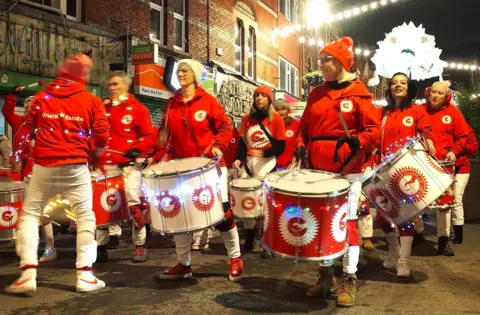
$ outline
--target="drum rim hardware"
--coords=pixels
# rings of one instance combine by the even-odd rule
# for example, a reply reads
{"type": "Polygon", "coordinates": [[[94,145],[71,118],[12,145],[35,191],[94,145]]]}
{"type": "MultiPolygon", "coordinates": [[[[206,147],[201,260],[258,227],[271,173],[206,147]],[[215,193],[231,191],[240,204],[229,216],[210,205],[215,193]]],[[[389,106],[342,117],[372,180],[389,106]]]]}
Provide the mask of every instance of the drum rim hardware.
{"type": "MultiPolygon", "coordinates": [[[[241,191],[255,191],[259,189],[263,186],[263,181],[257,180],[259,181],[259,185],[255,186],[243,187],[235,186],[235,182],[238,182],[242,180],[240,179],[235,179],[229,182],[229,188],[234,190],[241,191]]],[[[253,178],[247,178],[250,179],[255,179],[253,178]]]]}
{"type": "MultiPolygon", "coordinates": [[[[180,175],[188,174],[191,175],[199,173],[205,170],[208,170],[212,168],[216,165],[215,159],[206,158],[202,157],[204,159],[209,161],[206,164],[195,169],[191,169],[182,171],[167,172],[157,173],[152,169],[150,167],[142,171],[142,177],[147,178],[167,178],[176,177],[180,175]],[[153,174],[146,174],[146,171],[151,171],[153,174]]],[[[180,160],[198,160],[200,157],[191,157],[189,158],[183,158],[180,160]]],[[[170,161],[162,162],[155,164],[157,165],[171,163],[179,160],[172,160],[170,161]]]]}
{"type": "Polygon", "coordinates": [[[262,237],[261,243],[262,247],[268,251],[274,253],[275,257],[279,257],[283,259],[285,259],[297,261],[332,261],[342,256],[346,253],[347,248],[346,247],[337,253],[326,256],[316,257],[303,257],[295,255],[290,255],[278,252],[265,245],[263,238],[262,237]]]}

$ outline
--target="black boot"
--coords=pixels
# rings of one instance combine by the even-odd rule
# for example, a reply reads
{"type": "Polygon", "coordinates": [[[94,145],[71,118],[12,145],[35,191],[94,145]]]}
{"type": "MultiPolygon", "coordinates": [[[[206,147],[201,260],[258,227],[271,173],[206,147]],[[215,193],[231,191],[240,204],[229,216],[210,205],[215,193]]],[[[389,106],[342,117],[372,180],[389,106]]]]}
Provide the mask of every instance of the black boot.
{"type": "Polygon", "coordinates": [[[110,249],[115,249],[119,247],[119,236],[115,235],[111,235],[110,237],[109,235],[109,242],[107,244],[107,248],[110,249]]]}
{"type": "Polygon", "coordinates": [[[422,220],[426,222],[430,221],[429,220],[428,213],[423,213],[422,216],[422,220]]]}
{"type": "Polygon", "coordinates": [[[249,252],[253,251],[254,247],[255,240],[257,232],[256,229],[246,229],[245,232],[246,232],[246,236],[244,246],[244,251],[249,252]]]}
{"type": "Polygon", "coordinates": [[[448,237],[447,236],[443,236],[438,238],[438,249],[437,253],[440,255],[447,256],[453,256],[455,255],[453,250],[450,246],[449,244],[448,237]]]}
{"type": "Polygon", "coordinates": [[[97,247],[97,256],[96,263],[107,263],[108,261],[108,254],[107,247],[106,245],[102,245],[97,247]]]}
{"type": "Polygon", "coordinates": [[[420,244],[422,244],[425,240],[423,234],[415,232],[414,235],[413,239],[412,248],[420,244]]]}
{"type": "Polygon", "coordinates": [[[463,234],[464,228],[463,230],[463,225],[454,225],[453,230],[454,228],[454,236],[453,243],[456,244],[462,244],[463,242],[463,234]]]}

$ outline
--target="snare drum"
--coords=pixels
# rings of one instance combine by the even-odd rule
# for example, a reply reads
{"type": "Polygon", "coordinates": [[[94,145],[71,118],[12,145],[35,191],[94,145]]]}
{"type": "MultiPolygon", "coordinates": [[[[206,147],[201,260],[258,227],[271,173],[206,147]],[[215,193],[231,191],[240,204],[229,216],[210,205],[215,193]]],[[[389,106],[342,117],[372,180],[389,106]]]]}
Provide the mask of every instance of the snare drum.
{"type": "Polygon", "coordinates": [[[387,159],[375,168],[364,177],[363,191],[371,202],[375,204],[377,210],[391,223],[397,226],[411,220],[443,194],[453,183],[453,178],[440,166],[438,162],[427,153],[421,143],[415,137],[406,143],[403,147],[391,155],[387,156],[387,159]]]}
{"type": "Polygon", "coordinates": [[[43,226],[51,222],[52,223],[58,226],[66,226],[70,224],[75,218],[74,214],[70,208],[70,202],[62,197],[61,195],[57,195],[49,200],[43,210],[43,215],[41,218],[41,222],[43,226]]]}
{"type": "Polygon", "coordinates": [[[149,198],[151,225],[152,230],[165,234],[174,234],[199,231],[216,224],[223,220],[224,216],[220,185],[225,184],[220,182],[221,170],[212,159],[201,157],[193,157],[191,158],[179,159],[156,164],[142,171],[143,187],[144,193],[149,198]]]}
{"type": "MultiPolygon", "coordinates": [[[[434,203],[429,206],[430,209],[433,210],[447,211],[455,206],[454,186],[454,182],[434,203]]],[[[438,161],[439,163],[452,178],[452,182],[454,180],[455,161],[438,161]]]]}
{"type": "Polygon", "coordinates": [[[25,194],[25,188],[23,182],[0,182],[0,241],[8,241],[16,239],[16,229],[18,221],[20,215],[25,194]]]}
{"type": "Polygon", "coordinates": [[[346,245],[348,209],[349,205],[348,200],[350,185],[348,180],[336,174],[320,171],[301,169],[303,170],[286,170],[269,174],[264,179],[266,201],[264,227],[264,234],[262,244],[266,249],[284,257],[302,260],[316,260],[321,261],[332,260],[343,255],[346,245]]]}
{"type": "Polygon", "coordinates": [[[263,205],[262,182],[255,178],[247,178],[245,179],[236,179],[230,182],[230,201],[233,213],[239,218],[255,218],[263,215],[263,205]]]}

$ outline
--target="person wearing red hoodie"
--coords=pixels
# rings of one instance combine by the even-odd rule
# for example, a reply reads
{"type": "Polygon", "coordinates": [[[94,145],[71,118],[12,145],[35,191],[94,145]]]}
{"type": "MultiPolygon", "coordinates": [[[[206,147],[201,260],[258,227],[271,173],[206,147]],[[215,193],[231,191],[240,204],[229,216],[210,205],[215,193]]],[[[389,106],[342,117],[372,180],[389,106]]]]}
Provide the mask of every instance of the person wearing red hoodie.
{"type": "MultiPolygon", "coordinates": [[[[469,127],[463,115],[457,107],[451,102],[452,98],[452,93],[450,89],[450,84],[447,80],[435,83],[424,92],[427,100],[427,112],[432,128],[436,149],[435,155],[438,160],[455,161],[466,148],[469,137],[469,127]]],[[[454,256],[454,252],[449,243],[449,239],[451,219],[451,211],[437,211],[438,254],[446,256],[454,256]]],[[[462,233],[463,239],[463,213],[454,212],[455,224],[455,233],[462,233]]]]}
{"type": "MultiPolygon", "coordinates": [[[[428,150],[431,155],[435,154],[435,147],[432,138],[432,129],[424,106],[420,106],[412,104],[417,95],[418,91],[416,84],[410,80],[406,74],[402,73],[395,73],[389,83],[389,88],[386,92],[387,107],[382,108],[379,112],[379,117],[381,121],[381,139],[378,153],[374,156],[376,165],[382,163],[388,154],[392,154],[402,147],[396,147],[397,143],[407,142],[408,138],[412,138],[421,135],[426,141],[428,150]]],[[[398,238],[397,231],[392,227],[390,222],[386,220],[381,211],[378,210],[376,220],[378,226],[382,228],[388,244],[389,254],[383,265],[386,269],[392,269],[397,271],[397,276],[406,278],[410,277],[410,273],[409,260],[411,253],[415,230],[414,225],[409,222],[405,222],[401,225],[397,227],[400,235],[400,244],[398,238]]],[[[382,210],[382,204],[376,204],[377,209],[382,210]]]]}
{"type": "Polygon", "coordinates": [[[299,120],[296,119],[289,115],[292,113],[292,109],[284,99],[276,99],[273,104],[275,110],[280,116],[284,120],[285,130],[285,148],[282,154],[277,158],[276,162],[276,166],[277,170],[287,169],[291,163],[293,159],[296,146],[296,139],[295,135],[297,132],[299,124],[299,120]]]}
{"type": "Polygon", "coordinates": [[[95,240],[95,215],[92,209],[92,188],[89,167],[89,134],[94,138],[97,156],[101,155],[109,137],[108,124],[101,100],[87,91],[85,85],[89,78],[90,71],[93,65],[89,57],[82,54],[75,54],[65,61],[59,67],[59,75],[44,91],[36,94],[31,109],[27,115],[25,124],[28,130],[35,130],[35,142],[32,146],[33,170],[22,212],[20,216],[17,230],[18,236],[16,246],[17,253],[20,257],[21,277],[4,290],[8,293],[23,293],[36,291],[36,282],[38,262],[37,251],[39,241],[37,229],[40,224],[41,211],[47,200],[61,192],[70,202],[72,210],[75,214],[77,227],[77,254],[76,265],[77,273],[76,292],[94,291],[105,287],[105,283],[94,276],[92,266],[96,259],[97,244],[95,240]]]}
{"type": "MultiPolygon", "coordinates": [[[[33,96],[26,98],[24,102],[24,117],[15,113],[16,97],[24,88],[20,86],[16,86],[6,98],[2,108],[2,112],[8,124],[11,126],[13,135],[13,148],[11,158],[11,164],[22,169],[21,170],[22,176],[25,183],[27,186],[30,179],[33,163],[30,157],[30,144],[32,133],[25,127],[25,118],[31,106],[33,100],[33,96]]],[[[39,261],[44,262],[53,261],[57,259],[57,253],[54,246],[54,236],[52,223],[46,217],[42,217],[42,223],[45,241],[45,250],[39,261]]]]}
{"type": "MultiPolygon", "coordinates": [[[[347,247],[343,262],[343,282],[341,286],[337,302],[339,306],[349,307],[355,304],[357,278],[356,274],[360,251],[359,234],[357,227],[357,212],[362,183],[362,169],[364,162],[364,153],[368,153],[379,143],[379,120],[372,103],[372,97],[363,83],[359,81],[354,81],[355,75],[349,72],[354,63],[353,48],[353,39],[346,37],[325,45],[319,53],[320,67],[326,82],[312,90],[300,122],[295,156],[296,160],[306,160],[306,146],[309,153],[309,164],[313,169],[345,174],[351,183],[349,202],[349,210],[346,227],[347,231],[347,247]]],[[[315,286],[306,291],[308,296],[315,296],[327,294],[330,289],[334,289],[336,285],[333,275],[333,264],[324,264],[320,269],[320,275],[315,286]],[[328,287],[331,280],[331,288],[328,287]]]]}
{"type": "MultiPolygon", "coordinates": [[[[239,237],[233,214],[230,208],[228,192],[228,173],[223,157],[232,136],[232,128],[222,107],[215,98],[205,91],[201,86],[201,76],[204,70],[203,65],[196,61],[189,59],[183,59],[178,62],[177,76],[181,87],[169,101],[164,113],[160,130],[160,146],[167,148],[172,158],[179,158],[198,157],[204,155],[218,159],[221,167],[220,188],[225,215],[225,219],[216,226],[225,244],[230,266],[229,281],[239,281],[243,276],[243,263],[240,257],[239,237]]],[[[190,258],[192,234],[174,234],[178,263],[173,267],[159,274],[159,279],[180,279],[192,277],[192,271],[190,258]]]]}
{"type": "Polygon", "coordinates": [[[479,148],[477,138],[474,130],[468,125],[468,139],[466,145],[457,157],[455,169],[455,182],[454,187],[455,205],[452,212],[453,216],[452,220],[453,222],[453,229],[454,235],[453,244],[463,244],[463,238],[464,213],[463,202],[463,196],[470,177],[470,157],[476,154],[479,148]]]}
{"type": "MultiPolygon", "coordinates": [[[[125,180],[127,198],[130,212],[133,216],[132,227],[132,239],[136,248],[132,260],[137,263],[144,262],[148,259],[148,250],[144,248],[146,237],[145,217],[140,207],[142,193],[140,188],[141,174],[141,166],[147,154],[151,152],[155,139],[150,115],[148,109],[136,99],[134,95],[128,93],[132,81],[124,71],[114,71],[109,75],[108,82],[109,97],[113,102],[105,105],[110,129],[110,138],[104,154],[97,166],[107,172],[121,169],[125,180]]],[[[100,244],[98,248],[102,261],[106,261],[108,256],[107,252],[108,230],[102,230],[97,231],[97,239],[100,244]]]]}

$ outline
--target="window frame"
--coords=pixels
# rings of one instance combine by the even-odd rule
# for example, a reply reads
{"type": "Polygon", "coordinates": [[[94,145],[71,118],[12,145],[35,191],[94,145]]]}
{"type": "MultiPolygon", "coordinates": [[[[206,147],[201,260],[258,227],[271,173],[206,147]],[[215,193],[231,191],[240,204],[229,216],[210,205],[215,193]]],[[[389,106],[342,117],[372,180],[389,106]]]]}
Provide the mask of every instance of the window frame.
{"type": "Polygon", "coordinates": [[[186,50],[186,22],[187,6],[187,2],[186,0],[182,0],[183,2],[183,15],[178,14],[180,13],[175,12],[175,7],[173,11],[174,22],[173,26],[174,30],[174,34],[173,45],[174,49],[177,50],[185,52],[186,50]],[[182,31],[181,29],[182,35],[182,46],[177,46],[175,42],[176,33],[177,31],[175,25],[176,25],[175,20],[181,20],[182,22],[182,31]]]}
{"type": "Polygon", "coordinates": [[[249,29],[248,38],[248,48],[250,48],[246,51],[247,55],[247,70],[246,75],[247,77],[255,80],[256,76],[256,31],[254,27],[250,25],[249,29]],[[251,59],[251,65],[250,62],[250,57],[251,59]],[[250,76],[250,72],[251,70],[251,74],[250,76]]]}
{"type": "MultiPolygon", "coordinates": [[[[151,1],[149,2],[149,6],[150,10],[158,11],[159,15],[160,15],[159,28],[158,32],[160,36],[159,37],[161,38],[156,38],[152,36],[152,33],[148,34],[151,41],[158,43],[163,45],[164,41],[165,30],[164,29],[164,16],[165,0],[161,0],[162,4],[160,5],[155,3],[151,1]]],[[[151,16],[151,12],[149,12],[150,14],[150,29],[152,24],[151,16]]]]}
{"type": "Polygon", "coordinates": [[[279,12],[283,14],[287,20],[289,20],[291,23],[296,24],[298,20],[298,0],[279,0],[278,3],[279,12]],[[281,2],[284,1],[285,3],[285,12],[282,11],[282,7],[281,2]]]}
{"type": "Polygon", "coordinates": [[[287,92],[296,97],[298,97],[299,93],[299,70],[296,66],[291,63],[286,59],[282,57],[279,57],[279,63],[278,65],[280,82],[279,84],[280,90],[286,91],[287,92]],[[286,86],[282,87],[281,84],[282,81],[281,64],[283,61],[285,64],[286,77],[285,84],[286,86]],[[291,90],[291,87],[292,83],[294,84],[294,91],[291,90]],[[292,81],[292,76],[294,81],[292,82],[292,81]]]}
{"type": "Polygon", "coordinates": [[[239,73],[243,75],[244,75],[245,71],[245,25],[242,19],[238,18],[237,17],[235,25],[235,28],[239,27],[240,45],[239,47],[237,44],[237,39],[235,35],[235,41],[234,45],[235,55],[238,50],[240,51],[240,58],[239,65],[240,69],[238,71],[237,67],[237,63],[236,65],[237,60],[235,58],[235,70],[239,73]]]}
{"type": "Polygon", "coordinates": [[[60,2],[60,8],[55,8],[55,7],[37,3],[29,0],[20,0],[21,3],[27,4],[44,10],[53,11],[64,15],[70,20],[77,21],[81,21],[83,17],[82,16],[82,10],[83,0],[75,0],[76,4],[77,16],[73,16],[67,15],[67,0],[59,0],[60,2]]]}

